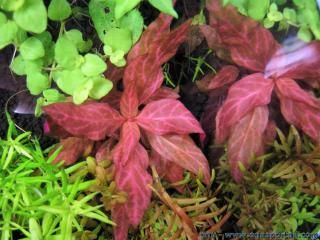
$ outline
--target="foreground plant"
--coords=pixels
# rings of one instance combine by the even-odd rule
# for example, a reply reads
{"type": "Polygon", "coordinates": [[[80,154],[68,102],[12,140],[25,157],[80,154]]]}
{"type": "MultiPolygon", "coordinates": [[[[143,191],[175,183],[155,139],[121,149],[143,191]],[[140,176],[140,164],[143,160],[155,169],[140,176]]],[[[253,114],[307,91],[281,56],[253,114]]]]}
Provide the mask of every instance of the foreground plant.
{"type": "Polygon", "coordinates": [[[47,159],[47,152],[42,151],[38,142],[31,137],[31,132],[17,134],[14,124],[11,120],[9,127],[6,140],[0,140],[0,182],[1,186],[0,191],[0,205],[1,209],[0,220],[1,240],[18,239],[61,239],[72,240],[76,236],[80,236],[84,233],[99,233],[102,224],[108,224],[115,225],[100,209],[102,205],[91,205],[92,201],[99,192],[94,192],[90,194],[86,195],[84,191],[93,186],[96,182],[95,180],[85,180],[87,171],[86,162],[81,162],[71,167],[64,169],[57,165],[53,165],[52,162],[59,152],[56,152],[47,159]],[[92,226],[97,225],[96,229],[92,229],[86,224],[91,221],[92,226]]]}
{"type": "MultiPolygon", "coordinates": [[[[315,41],[307,45],[294,41],[290,46],[280,46],[269,31],[265,29],[252,19],[242,16],[232,6],[222,7],[218,1],[208,1],[207,8],[210,15],[210,25],[202,25],[202,30],[207,40],[209,47],[216,51],[219,57],[231,62],[252,73],[242,78],[230,87],[227,98],[217,113],[215,139],[218,144],[228,141],[228,159],[231,166],[232,175],[237,182],[241,181],[242,175],[239,167],[239,163],[248,168],[250,159],[263,153],[266,142],[272,139],[275,123],[269,116],[268,105],[271,101],[272,93],[275,93],[280,101],[281,112],[287,122],[302,130],[316,142],[320,141],[320,101],[310,93],[300,87],[296,80],[303,81],[311,88],[318,88],[318,79],[320,74],[316,67],[320,61],[319,55],[320,43],[315,41]]],[[[238,73],[234,66],[222,68],[221,72],[212,78],[205,79],[209,82],[208,88],[213,89],[232,83],[236,80],[238,73]]]]}
{"type": "MultiPolygon", "coordinates": [[[[150,202],[152,178],[148,172],[149,165],[155,165],[159,174],[172,181],[182,180],[184,168],[195,174],[201,176],[204,183],[209,183],[210,176],[208,163],[204,155],[187,134],[198,132],[203,140],[204,134],[199,123],[185,107],[177,100],[178,95],[170,90],[161,88],[163,80],[162,64],[172,57],[181,43],[185,40],[190,22],[187,22],[170,32],[171,17],[161,14],[156,21],[149,26],[138,43],[128,55],[128,65],[124,72],[123,79],[124,91],[118,101],[112,106],[107,103],[90,101],[78,106],[71,103],[56,103],[43,108],[48,117],[48,130],[61,136],[61,132],[66,136],[76,136],[79,142],[88,141],[90,145],[94,141],[103,141],[108,137],[116,141],[116,145],[112,148],[112,157],[115,168],[115,181],[118,189],[128,193],[128,201],[124,204],[119,204],[112,209],[112,218],[117,224],[115,235],[115,239],[126,239],[129,225],[138,226],[150,202]]],[[[68,151],[63,157],[76,160],[75,156],[68,156],[68,151]]],[[[109,138],[98,151],[103,150],[108,144],[109,138]]]]}

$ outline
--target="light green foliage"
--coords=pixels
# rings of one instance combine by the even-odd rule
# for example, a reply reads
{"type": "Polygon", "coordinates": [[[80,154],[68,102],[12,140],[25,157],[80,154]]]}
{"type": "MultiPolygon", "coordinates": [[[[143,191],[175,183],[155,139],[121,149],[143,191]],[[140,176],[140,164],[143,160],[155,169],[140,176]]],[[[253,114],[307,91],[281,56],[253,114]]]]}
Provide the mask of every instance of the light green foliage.
{"type": "MultiPolygon", "coordinates": [[[[101,227],[105,229],[107,225],[113,225],[113,222],[100,210],[103,205],[98,205],[95,199],[100,190],[87,192],[89,188],[98,188],[97,180],[89,176],[89,164],[83,161],[65,169],[61,167],[61,164],[57,165],[51,164],[61,149],[54,151],[52,155],[48,154],[49,150],[43,151],[40,146],[37,140],[33,139],[30,132],[18,134],[13,123],[10,119],[10,123],[6,139],[0,139],[0,182],[1,186],[0,191],[0,239],[5,240],[16,239],[17,235],[21,239],[32,239],[36,240],[45,239],[62,239],[66,240],[83,239],[83,232],[94,234],[95,238],[84,238],[87,239],[99,239],[95,236],[100,234],[101,227]]],[[[50,90],[46,90],[45,95],[49,98],[54,98],[58,97],[57,92],[50,90]]]]}
{"type": "Polygon", "coordinates": [[[291,3],[287,0],[263,0],[259,1],[251,0],[224,0],[224,4],[232,4],[237,7],[238,10],[241,14],[249,16],[256,20],[260,21],[267,28],[272,28],[276,26],[279,31],[283,30],[287,30],[291,26],[298,27],[298,37],[302,40],[308,42],[314,39],[320,39],[320,16],[319,11],[316,0],[292,0],[293,4],[288,4],[291,3]]]}
{"type": "Polygon", "coordinates": [[[116,3],[115,10],[115,17],[116,19],[120,19],[122,17],[127,13],[134,9],[141,1],[142,0],[115,0],[115,5],[116,3]]]}
{"type": "Polygon", "coordinates": [[[49,19],[56,21],[61,21],[66,19],[71,15],[72,11],[70,5],[67,0],[51,0],[51,1],[48,8],[48,15],[49,19]]]}
{"type": "Polygon", "coordinates": [[[177,13],[174,9],[173,5],[172,4],[172,0],[149,0],[149,3],[160,11],[167,14],[172,16],[176,18],[178,18],[178,14],[177,13]]]}
{"type": "Polygon", "coordinates": [[[15,11],[17,10],[24,4],[25,0],[0,0],[0,8],[1,8],[6,11],[15,11]]]}
{"type": "Polygon", "coordinates": [[[20,47],[20,52],[22,57],[27,60],[34,60],[42,57],[45,55],[45,51],[44,47],[42,43],[38,38],[34,37],[30,37],[23,42],[20,47]]]}

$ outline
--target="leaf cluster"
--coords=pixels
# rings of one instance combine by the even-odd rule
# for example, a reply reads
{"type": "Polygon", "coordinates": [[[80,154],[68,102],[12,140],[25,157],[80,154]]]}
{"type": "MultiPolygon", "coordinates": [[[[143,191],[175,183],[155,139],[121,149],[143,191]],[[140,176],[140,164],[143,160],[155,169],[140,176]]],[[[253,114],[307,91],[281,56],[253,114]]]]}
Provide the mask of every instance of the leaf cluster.
{"type": "Polygon", "coordinates": [[[85,191],[96,184],[96,180],[86,180],[88,172],[88,167],[86,162],[81,162],[73,166],[64,169],[57,165],[53,165],[52,162],[57,155],[59,150],[55,152],[48,158],[48,151],[42,151],[37,140],[32,138],[30,132],[18,133],[14,127],[14,123],[10,119],[7,139],[0,139],[0,181],[1,185],[0,194],[0,205],[1,209],[0,220],[1,239],[5,240],[14,239],[59,239],[74,239],[75,236],[87,235],[89,234],[97,236],[103,225],[114,224],[100,209],[102,206],[92,202],[99,192],[93,192],[87,195],[85,191]]]}

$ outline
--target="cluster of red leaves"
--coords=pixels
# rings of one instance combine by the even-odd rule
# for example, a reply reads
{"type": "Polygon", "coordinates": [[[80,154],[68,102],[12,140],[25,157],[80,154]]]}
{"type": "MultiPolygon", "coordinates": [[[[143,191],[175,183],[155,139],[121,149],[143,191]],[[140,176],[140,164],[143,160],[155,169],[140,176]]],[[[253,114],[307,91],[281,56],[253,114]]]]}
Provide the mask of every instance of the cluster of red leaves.
{"type": "MultiPolygon", "coordinates": [[[[250,159],[263,153],[266,141],[270,136],[270,128],[275,126],[274,121],[270,119],[268,106],[274,91],[280,101],[282,113],[287,122],[299,128],[316,142],[320,142],[320,101],[310,93],[301,88],[295,80],[303,80],[312,87],[318,87],[320,72],[319,68],[320,60],[320,42],[316,41],[307,44],[303,44],[296,41],[286,46],[280,46],[270,32],[251,19],[240,15],[233,6],[222,7],[219,0],[211,0],[207,2],[210,24],[202,26],[201,30],[205,37],[210,48],[214,49],[217,55],[225,60],[232,62],[238,66],[252,73],[240,79],[229,88],[227,98],[219,110],[216,117],[215,137],[216,143],[220,144],[227,141],[229,161],[232,175],[237,182],[241,181],[242,175],[239,166],[239,162],[248,167],[250,159]]],[[[236,80],[239,72],[234,66],[225,66],[215,75],[207,76],[199,85],[210,90],[232,83],[236,80]]]]}
{"type": "MultiPolygon", "coordinates": [[[[86,146],[94,141],[103,141],[109,138],[116,138],[117,142],[112,151],[112,156],[115,168],[115,181],[119,190],[127,192],[129,198],[125,204],[119,204],[112,209],[112,217],[117,225],[115,229],[115,239],[126,239],[129,225],[135,226],[139,224],[149,204],[151,196],[151,190],[148,185],[153,182],[148,170],[151,164],[155,166],[159,174],[170,181],[182,180],[184,168],[195,174],[202,173],[205,184],[209,182],[210,175],[208,163],[204,155],[189,136],[190,133],[198,133],[204,139],[204,133],[199,123],[185,107],[177,100],[179,96],[171,90],[161,87],[164,78],[161,65],[167,61],[176,53],[177,49],[186,38],[190,20],[170,32],[171,17],[162,14],[147,28],[141,39],[128,55],[128,64],[123,73],[124,92],[120,93],[115,90],[101,102],[90,101],[78,106],[71,103],[58,103],[47,106],[43,109],[47,115],[47,130],[53,134],[64,137],[72,135],[81,151],[73,150],[72,156],[66,147],[59,156],[57,160],[64,160],[69,164],[75,161],[79,155],[84,151],[82,145],[86,146]]],[[[117,77],[119,73],[111,72],[106,73],[117,77]]],[[[101,148],[97,151],[101,153],[101,148]]],[[[106,145],[102,144],[100,148],[106,145]]]]}

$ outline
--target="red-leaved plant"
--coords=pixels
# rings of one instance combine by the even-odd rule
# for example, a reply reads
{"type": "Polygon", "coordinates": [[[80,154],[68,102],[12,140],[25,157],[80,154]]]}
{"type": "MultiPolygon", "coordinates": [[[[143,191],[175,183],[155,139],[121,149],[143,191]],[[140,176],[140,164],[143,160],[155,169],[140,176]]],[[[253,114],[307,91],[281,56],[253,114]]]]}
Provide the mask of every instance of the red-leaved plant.
{"type": "MultiPolygon", "coordinates": [[[[189,136],[190,133],[199,133],[203,140],[204,133],[199,123],[185,107],[177,100],[178,95],[172,91],[161,87],[164,78],[161,65],[170,59],[176,52],[180,44],[185,40],[190,21],[186,22],[174,30],[170,32],[171,17],[161,14],[147,29],[139,42],[128,55],[128,64],[123,73],[123,80],[124,90],[119,101],[113,97],[107,98],[102,102],[89,101],[79,106],[69,103],[58,103],[47,106],[44,110],[48,117],[47,130],[64,137],[72,135],[77,140],[77,144],[91,145],[93,141],[103,141],[108,137],[118,139],[117,143],[112,151],[112,156],[115,168],[115,181],[118,189],[127,192],[128,198],[126,203],[116,205],[112,211],[112,219],[117,224],[114,234],[116,239],[127,239],[129,225],[138,226],[149,204],[151,196],[151,190],[148,185],[152,184],[152,178],[148,171],[149,165],[154,165],[161,176],[165,177],[170,181],[182,180],[183,170],[186,169],[193,173],[202,175],[204,183],[209,183],[210,176],[208,163],[204,155],[189,136]]],[[[84,152],[83,148],[71,156],[67,156],[68,149],[63,150],[57,160],[65,160],[69,165],[84,152]]],[[[119,96],[118,92],[114,91],[112,96],[119,96]]]]}
{"type": "MultiPolygon", "coordinates": [[[[275,126],[274,122],[270,119],[268,105],[271,100],[272,93],[275,92],[279,99],[282,113],[287,122],[299,128],[315,141],[320,142],[320,101],[310,93],[301,88],[295,80],[303,80],[312,87],[318,87],[320,74],[320,44],[317,40],[308,44],[293,44],[281,47],[273,37],[271,33],[253,20],[238,13],[233,6],[222,7],[219,0],[209,0],[206,7],[209,13],[210,23],[202,26],[201,30],[205,37],[210,48],[214,49],[218,56],[243,68],[252,73],[237,81],[229,88],[227,98],[219,110],[216,117],[215,138],[216,143],[220,144],[227,141],[228,157],[232,175],[237,182],[241,181],[242,173],[239,167],[239,162],[248,167],[250,159],[263,153],[267,137],[270,136],[270,127],[275,126]]],[[[234,66],[225,66],[214,76],[208,76],[198,85],[205,86],[209,90],[215,89],[236,80],[238,73],[234,66]]]]}

